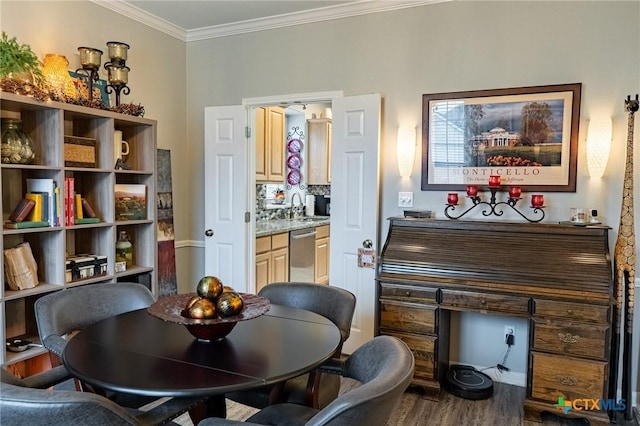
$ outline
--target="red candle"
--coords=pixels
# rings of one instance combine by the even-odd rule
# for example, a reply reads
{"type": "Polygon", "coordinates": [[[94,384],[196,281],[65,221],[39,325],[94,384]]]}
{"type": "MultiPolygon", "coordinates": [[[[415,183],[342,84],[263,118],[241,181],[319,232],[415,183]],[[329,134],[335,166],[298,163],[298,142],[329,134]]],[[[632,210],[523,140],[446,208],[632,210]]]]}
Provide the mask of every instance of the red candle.
{"type": "Polygon", "coordinates": [[[478,186],[476,185],[468,185],[466,188],[466,192],[468,196],[473,197],[477,195],[478,190],[478,186]]]}
{"type": "Polygon", "coordinates": [[[456,193],[449,193],[447,199],[447,203],[450,205],[457,205],[458,203],[458,194],[456,193]]]}
{"type": "Polygon", "coordinates": [[[521,187],[519,186],[510,186],[509,189],[509,197],[515,199],[519,198],[521,194],[521,187]]]}
{"type": "Polygon", "coordinates": [[[491,175],[489,178],[489,187],[492,188],[496,188],[500,186],[501,182],[501,177],[498,175],[491,175]]]}
{"type": "Polygon", "coordinates": [[[543,206],[544,202],[544,196],[541,194],[533,194],[531,197],[531,206],[535,208],[538,208],[543,206]]]}

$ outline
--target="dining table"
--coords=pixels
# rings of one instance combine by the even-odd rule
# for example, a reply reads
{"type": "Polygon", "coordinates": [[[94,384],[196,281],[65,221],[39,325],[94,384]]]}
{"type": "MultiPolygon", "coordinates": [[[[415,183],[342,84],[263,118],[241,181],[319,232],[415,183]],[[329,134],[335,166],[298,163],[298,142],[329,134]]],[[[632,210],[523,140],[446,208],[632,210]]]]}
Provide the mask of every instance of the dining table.
{"type": "Polygon", "coordinates": [[[341,339],[339,330],[333,322],[313,312],[286,306],[271,304],[268,312],[255,318],[239,322],[225,338],[204,342],[191,335],[184,325],[165,321],[149,314],[145,308],[105,319],[78,332],[66,345],[62,359],[69,372],[83,382],[102,389],[151,397],[208,397],[207,415],[226,416],[224,395],[229,392],[250,389],[283,381],[312,370],[331,358],[339,346],[341,339]]]}

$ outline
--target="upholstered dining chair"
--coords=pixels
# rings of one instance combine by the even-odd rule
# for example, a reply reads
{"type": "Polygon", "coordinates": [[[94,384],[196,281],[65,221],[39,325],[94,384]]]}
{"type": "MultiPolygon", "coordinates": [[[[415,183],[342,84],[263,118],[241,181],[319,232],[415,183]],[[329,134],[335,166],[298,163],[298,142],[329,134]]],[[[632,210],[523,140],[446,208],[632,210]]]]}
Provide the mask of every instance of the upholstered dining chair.
{"type": "Polygon", "coordinates": [[[165,424],[178,425],[170,421],[181,413],[191,408],[192,403],[184,399],[172,399],[148,411],[126,409],[106,398],[96,394],[83,392],[59,390],[46,390],[45,388],[57,383],[65,377],[64,366],[58,366],[51,370],[20,380],[4,369],[0,369],[0,422],[4,425],[18,425],[45,426],[56,424],[68,426],[137,425],[156,425],[165,424]]]}
{"type": "MultiPolygon", "coordinates": [[[[149,307],[155,300],[154,296],[145,286],[138,283],[102,283],[85,285],[61,290],[43,296],[36,300],[34,305],[36,321],[40,338],[43,346],[58,357],[62,356],[69,335],[75,332],[104,319],[124,313],[149,307]]],[[[89,391],[97,393],[124,407],[137,408],[157,400],[157,397],[146,397],[124,393],[117,393],[94,388],[76,380],[76,386],[77,390],[89,391]]],[[[55,357],[51,360],[54,365],[61,361],[55,357]]]]}
{"type": "MultiPolygon", "coordinates": [[[[339,328],[341,336],[341,342],[333,357],[338,359],[341,355],[342,346],[349,336],[356,303],[356,297],[348,291],[337,287],[304,282],[278,282],[269,284],[261,289],[257,295],[269,299],[270,303],[308,310],[325,317],[330,320],[339,328]]],[[[310,373],[273,385],[251,390],[228,393],[226,397],[234,401],[257,408],[263,408],[269,405],[277,403],[288,402],[307,405],[314,408],[323,408],[338,396],[340,384],[339,376],[322,374],[318,369],[310,373]]]]}
{"type": "Polygon", "coordinates": [[[334,363],[323,368],[360,382],[360,386],[345,392],[323,409],[318,409],[291,403],[277,404],[266,407],[243,422],[214,418],[203,419],[197,426],[281,425],[286,426],[320,426],[324,425],[339,426],[365,425],[370,426],[384,426],[389,419],[396,404],[412,380],[415,363],[413,354],[404,342],[392,336],[377,336],[363,345],[345,360],[334,363]]]}

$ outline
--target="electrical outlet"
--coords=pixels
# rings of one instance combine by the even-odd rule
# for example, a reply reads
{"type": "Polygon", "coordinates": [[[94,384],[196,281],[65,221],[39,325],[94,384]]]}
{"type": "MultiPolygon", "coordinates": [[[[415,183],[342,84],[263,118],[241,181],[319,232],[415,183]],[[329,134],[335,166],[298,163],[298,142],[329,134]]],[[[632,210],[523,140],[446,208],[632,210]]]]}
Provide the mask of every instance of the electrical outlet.
{"type": "Polygon", "coordinates": [[[413,207],[413,192],[399,192],[398,195],[398,207],[413,207]]]}
{"type": "Polygon", "coordinates": [[[503,335],[505,340],[505,343],[509,343],[507,341],[507,336],[511,334],[512,336],[513,334],[513,343],[511,344],[515,343],[515,337],[516,331],[515,326],[511,325],[504,325],[504,331],[503,335]]]}

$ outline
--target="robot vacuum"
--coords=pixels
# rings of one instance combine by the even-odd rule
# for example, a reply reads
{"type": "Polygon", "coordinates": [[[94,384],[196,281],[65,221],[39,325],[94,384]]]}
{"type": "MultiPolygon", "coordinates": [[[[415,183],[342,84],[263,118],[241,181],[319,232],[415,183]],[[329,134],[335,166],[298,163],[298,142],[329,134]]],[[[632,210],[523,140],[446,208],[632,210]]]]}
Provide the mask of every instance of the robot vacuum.
{"type": "Polygon", "coordinates": [[[461,398],[473,400],[489,399],[493,394],[493,380],[487,375],[477,370],[473,367],[464,365],[453,365],[449,367],[443,383],[445,390],[454,395],[461,398]]]}

